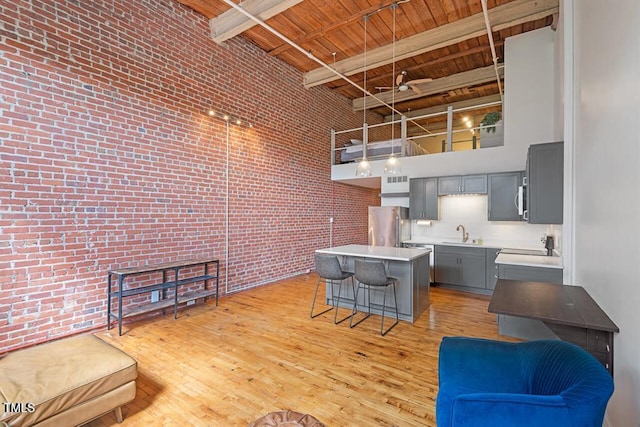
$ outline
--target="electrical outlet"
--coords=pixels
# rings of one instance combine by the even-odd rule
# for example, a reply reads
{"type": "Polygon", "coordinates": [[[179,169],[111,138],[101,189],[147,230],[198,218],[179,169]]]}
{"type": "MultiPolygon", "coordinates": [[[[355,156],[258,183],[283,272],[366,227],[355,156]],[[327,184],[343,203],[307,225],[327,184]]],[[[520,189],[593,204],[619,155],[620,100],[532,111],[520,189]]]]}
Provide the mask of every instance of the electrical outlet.
{"type": "Polygon", "coordinates": [[[189,300],[191,301],[187,301],[187,306],[193,305],[195,304],[195,300],[189,300]]]}
{"type": "Polygon", "coordinates": [[[153,291],[151,294],[151,301],[152,303],[160,301],[159,300],[159,291],[153,291]]]}
{"type": "Polygon", "coordinates": [[[333,223],[334,222],[334,218],[332,217],[330,217],[329,220],[330,223],[333,223]]]}

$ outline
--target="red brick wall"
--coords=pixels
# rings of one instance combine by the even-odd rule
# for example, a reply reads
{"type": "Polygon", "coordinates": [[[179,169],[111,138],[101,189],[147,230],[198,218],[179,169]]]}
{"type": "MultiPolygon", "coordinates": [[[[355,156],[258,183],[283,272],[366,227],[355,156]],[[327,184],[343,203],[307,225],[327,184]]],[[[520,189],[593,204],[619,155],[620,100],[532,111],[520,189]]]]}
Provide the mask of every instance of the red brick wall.
{"type": "Polygon", "coordinates": [[[378,192],[330,182],[329,128],[356,127],[362,118],[351,113],[349,102],[320,87],[305,91],[300,74],[238,36],[221,46],[208,39],[208,21],[175,1],[127,1],[26,1],[2,2],[0,12],[0,352],[106,325],[106,277],[108,269],[210,255],[221,259],[222,290],[232,292],[312,269],[314,249],[329,246],[330,217],[334,217],[334,244],[366,243],[366,206],[379,203],[378,192]],[[225,123],[204,114],[210,105],[253,122],[254,128],[230,126],[228,136],[225,123]]]}

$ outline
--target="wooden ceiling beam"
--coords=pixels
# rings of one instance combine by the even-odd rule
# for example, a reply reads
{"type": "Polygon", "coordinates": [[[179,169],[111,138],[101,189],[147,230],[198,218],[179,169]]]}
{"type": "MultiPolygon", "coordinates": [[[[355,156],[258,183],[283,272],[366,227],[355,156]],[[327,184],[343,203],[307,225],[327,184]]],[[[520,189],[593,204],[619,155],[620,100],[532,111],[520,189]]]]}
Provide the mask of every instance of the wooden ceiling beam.
{"type": "MultiPolygon", "coordinates": [[[[304,37],[293,40],[296,44],[300,45],[314,41],[325,36],[329,33],[340,29],[352,23],[363,19],[364,16],[386,7],[397,1],[398,0],[392,0],[394,1],[383,4],[372,6],[349,16],[341,20],[333,22],[329,25],[322,27],[315,31],[308,33],[304,37]]],[[[269,51],[269,55],[276,56],[292,48],[292,46],[286,43],[284,43],[279,46],[269,51]]]]}
{"type": "MultiPolygon", "coordinates": [[[[421,93],[410,90],[402,92],[396,92],[394,97],[393,91],[384,92],[377,94],[375,99],[371,96],[357,98],[352,101],[352,107],[354,111],[362,111],[365,107],[365,98],[367,109],[379,107],[384,105],[383,101],[389,104],[393,102],[397,103],[436,94],[463,87],[467,87],[492,81],[496,79],[495,69],[493,65],[460,73],[434,80],[430,82],[416,85],[421,93]]],[[[503,72],[503,67],[499,67],[499,72],[502,78],[503,72]]]]}
{"type": "MultiPolygon", "coordinates": [[[[402,67],[401,70],[406,71],[411,74],[412,71],[423,68],[433,66],[453,60],[465,57],[471,55],[485,52],[490,50],[490,45],[488,44],[478,46],[473,48],[462,51],[439,57],[436,59],[427,63],[414,65],[407,67],[402,67]]],[[[375,82],[386,81],[395,81],[395,76],[393,80],[389,74],[384,76],[370,77],[368,78],[368,82],[372,84],[375,82]]],[[[345,82],[345,83],[335,87],[333,89],[342,90],[353,87],[350,84],[345,82]]],[[[504,41],[495,42],[495,47],[501,47],[504,43],[504,41]]],[[[423,77],[429,77],[428,75],[423,77]]]]}
{"type": "MultiPolygon", "coordinates": [[[[257,25],[254,21],[250,19],[235,9],[231,8],[217,17],[210,19],[209,23],[212,39],[219,44],[257,25]]],[[[254,16],[259,18],[263,21],[281,13],[291,7],[296,5],[303,0],[247,0],[242,3],[242,8],[254,16]]]]}
{"type": "MultiPolygon", "coordinates": [[[[395,42],[395,60],[398,61],[454,44],[486,34],[486,26],[483,15],[480,13],[395,42]]],[[[488,11],[493,32],[495,31],[548,16],[559,11],[559,5],[558,0],[516,0],[509,3],[493,8],[488,11]]],[[[390,44],[367,52],[367,69],[376,68],[393,62],[392,45],[390,44]]],[[[312,70],[304,74],[304,86],[308,88],[327,83],[339,79],[337,75],[323,67],[312,70]]],[[[344,75],[349,76],[364,71],[363,60],[363,53],[355,56],[336,62],[334,69],[344,75]]]]}

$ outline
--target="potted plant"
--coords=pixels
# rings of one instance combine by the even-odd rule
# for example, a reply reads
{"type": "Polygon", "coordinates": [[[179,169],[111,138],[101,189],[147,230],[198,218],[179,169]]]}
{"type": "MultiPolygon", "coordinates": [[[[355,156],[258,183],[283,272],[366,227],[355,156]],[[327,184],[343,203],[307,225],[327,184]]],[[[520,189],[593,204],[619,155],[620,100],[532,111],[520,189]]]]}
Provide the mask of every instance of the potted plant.
{"type": "Polygon", "coordinates": [[[496,125],[501,119],[501,112],[497,111],[493,111],[495,112],[490,112],[486,114],[480,123],[481,127],[488,133],[495,133],[496,129],[496,125]]]}

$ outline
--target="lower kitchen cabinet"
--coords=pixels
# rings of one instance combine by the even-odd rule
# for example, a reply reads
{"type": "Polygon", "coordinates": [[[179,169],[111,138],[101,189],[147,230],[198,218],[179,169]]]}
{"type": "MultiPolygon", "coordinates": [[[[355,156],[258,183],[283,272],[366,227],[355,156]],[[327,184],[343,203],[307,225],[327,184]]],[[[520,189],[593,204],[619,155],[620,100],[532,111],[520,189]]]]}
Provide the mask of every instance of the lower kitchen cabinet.
{"type": "Polygon", "coordinates": [[[502,279],[537,282],[542,282],[558,284],[563,284],[563,270],[559,268],[536,267],[507,264],[498,264],[498,277],[502,279]]]}
{"type": "Polygon", "coordinates": [[[439,283],[481,289],[486,289],[486,261],[485,248],[475,248],[459,246],[436,245],[435,250],[435,281],[439,283]]]}
{"type": "Polygon", "coordinates": [[[486,284],[485,282],[486,289],[493,291],[495,287],[496,283],[498,279],[498,267],[495,261],[501,248],[487,248],[486,251],[486,284]]]}
{"type": "MultiPolygon", "coordinates": [[[[500,334],[527,340],[557,339],[555,337],[562,337],[562,335],[550,329],[548,325],[537,319],[525,318],[502,314],[498,314],[498,328],[500,334]]],[[[498,264],[498,273],[499,279],[505,279],[524,282],[539,282],[555,284],[562,284],[563,274],[563,270],[559,268],[538,267],[508,264],[498,264]]]]}

